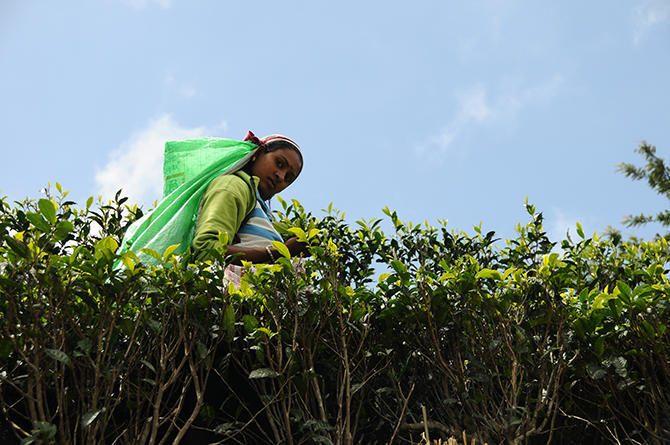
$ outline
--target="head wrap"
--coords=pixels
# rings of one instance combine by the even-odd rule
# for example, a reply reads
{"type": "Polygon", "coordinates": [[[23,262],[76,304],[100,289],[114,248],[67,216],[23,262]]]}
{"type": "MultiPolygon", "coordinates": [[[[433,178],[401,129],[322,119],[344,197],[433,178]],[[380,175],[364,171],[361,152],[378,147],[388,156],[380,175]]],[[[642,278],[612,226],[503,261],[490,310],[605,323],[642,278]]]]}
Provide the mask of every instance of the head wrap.
{"type": "Polygon", "coordinates": [[[301,162],[300,169],[297,174],[301,172],[303,164],[303,159],[301,151],[297,143],[285,136],[278,134],[273,134],[266,136],[262,138],[258,138],[253,132],[249,130],[243,141],[249,141],[256,145],[260,148],[261,147],[267,146],[275,142],[282,141],[287,143],[298,153],[301,162]]]}

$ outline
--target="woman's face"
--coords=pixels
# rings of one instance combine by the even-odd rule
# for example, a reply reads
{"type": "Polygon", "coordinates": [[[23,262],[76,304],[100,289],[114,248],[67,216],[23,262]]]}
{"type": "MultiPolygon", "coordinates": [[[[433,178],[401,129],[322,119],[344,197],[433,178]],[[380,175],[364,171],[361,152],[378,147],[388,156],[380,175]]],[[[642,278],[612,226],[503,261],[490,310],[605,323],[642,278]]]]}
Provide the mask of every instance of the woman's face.
{"type": "Polygon", "coordinates": [[[261,151],[250,169],[253,176],[257,176],[260,180],[258,187],[261,198],[265,200],[282,191],[295,180],[302,167],[300,158],[297,152],[289,148],[282,148],[266,153],[261,151]]]}

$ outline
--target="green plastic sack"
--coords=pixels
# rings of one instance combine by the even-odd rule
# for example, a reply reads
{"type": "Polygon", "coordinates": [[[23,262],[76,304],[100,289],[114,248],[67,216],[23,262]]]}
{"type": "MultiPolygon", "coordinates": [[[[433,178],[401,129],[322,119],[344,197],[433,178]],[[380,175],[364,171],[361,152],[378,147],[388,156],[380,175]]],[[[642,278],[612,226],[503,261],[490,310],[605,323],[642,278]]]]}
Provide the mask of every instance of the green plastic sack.
{"type": "MultiPolygon", "coordinates": [[[[119,254],[129,250],[135,252],[145,264],[156,264],[157,260],[139,250],[150,249],[162,256],[168,247],[177,244],[176,253],[184,252],[191,244],[195,233],[195,226],[202,196],[213,179],[223,174],[229,174],[238,170],[246,163],[258,147],[251,142],[217,138],[202,138],[189,140],[167,142],[165,146],[163,174],[164,178],[164,196],[155,209],[131,224],[124,235],[119,254]]],[[[121,267],[119,262],[116,267],[121,267]]]]}

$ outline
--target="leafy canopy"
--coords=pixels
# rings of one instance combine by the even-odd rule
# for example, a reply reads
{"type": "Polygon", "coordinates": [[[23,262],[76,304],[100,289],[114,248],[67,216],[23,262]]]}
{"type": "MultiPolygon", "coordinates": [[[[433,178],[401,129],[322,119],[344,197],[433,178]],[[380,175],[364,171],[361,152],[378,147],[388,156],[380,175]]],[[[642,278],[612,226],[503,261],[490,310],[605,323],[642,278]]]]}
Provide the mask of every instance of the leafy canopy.
{"type": "MultiPolygon", "coordinates": [[[[630,163],[621,163],[617,165],[617,170],[633,180],[646,180],[648,184],[654,191],[670,200],[670,167],[667,166],[664,160],[656,155],[656,147],[648,144],[644,140],[636,150],[646,158],[646,165],[639,167],[630,163]]],[[[653,222],[659,223],[664,227],[670,226],[670,210],[667,209],[660,212],[656,215],[648,215],[643,213],[638,215],[630,215],[626,216],[623,222],[628,227],[632,227],[641,226],[653,222]]],[[[670,234],[670,232],[664,236],[667,238],[670,234]]]]}

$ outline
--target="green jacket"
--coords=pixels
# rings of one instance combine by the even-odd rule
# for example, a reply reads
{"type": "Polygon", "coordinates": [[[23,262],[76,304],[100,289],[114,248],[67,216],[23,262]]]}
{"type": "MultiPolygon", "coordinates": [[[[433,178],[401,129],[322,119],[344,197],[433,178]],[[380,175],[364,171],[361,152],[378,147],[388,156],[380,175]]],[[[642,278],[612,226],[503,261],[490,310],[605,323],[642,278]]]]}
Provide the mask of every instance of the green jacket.
{"type": "Polygon", "coordinates": [[[255,190],[260,180],[256,177],[252,177],[241,170],[233,174],[219,176],[211,182],[203,196],[193,241],[193,247],[195,251],[207,251],[218,246],[219,232],[228,234],[228,244],[232,244],[238,231],[246,217],[254,208],[256,204],[256,194],[255,190]]]}

